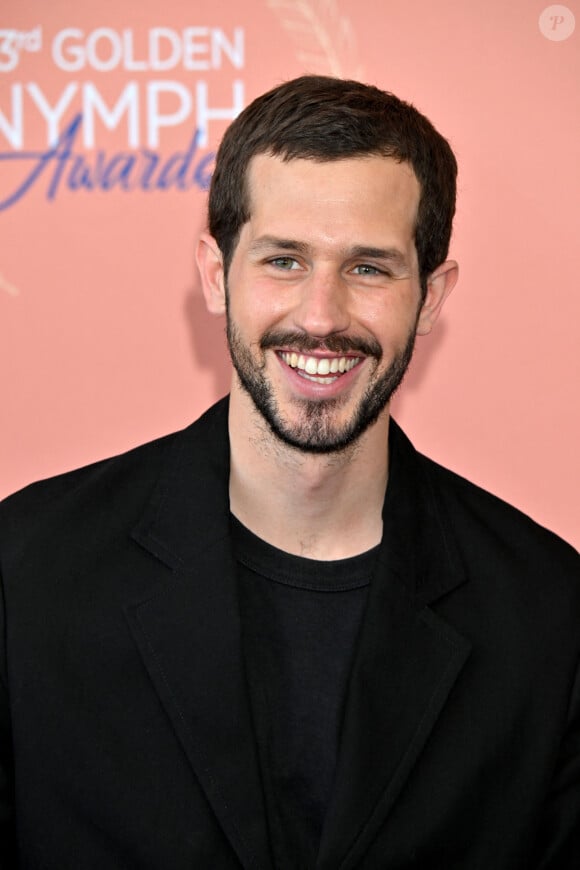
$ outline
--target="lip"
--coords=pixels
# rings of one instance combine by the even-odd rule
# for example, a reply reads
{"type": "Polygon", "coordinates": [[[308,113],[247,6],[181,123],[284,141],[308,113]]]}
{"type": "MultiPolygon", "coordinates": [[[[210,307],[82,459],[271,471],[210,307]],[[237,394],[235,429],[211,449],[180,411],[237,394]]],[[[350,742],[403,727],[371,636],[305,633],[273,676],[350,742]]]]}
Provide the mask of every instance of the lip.
{"type": "MultiPolygon", "coordinates": [[[[329,384],[318,383],[309,379],[298,373],[299,370],[291,367],[281,357],[281,353],[296,352],[289,348],[277,348],[274,354],[285,378],[294,392],[305,398],[314,399],[330,399],[341,395],[350,388],[358,377],[361,370],[364,366],[367,358],[359,354],[349,353],[339,355],[350,359],[360,359],[359,363],[348,371],[340,375],[329,384]]],[[[320,358],[334,357],[338,355],[322,350],[307,351],[304,355],[320,358]]]]}
{"type": "Polygon", "coordinates": [[[351,358],[363,358],[362,353],[348,352],[342,352],[338,354],[334,351],[322,348],[317,348],[313,350],[296,350],[296,348],[290,347],[277,347],[275,351],[276,354],[285,353],[295,353],[318,358],[338,358],[342,357],[351,358]]]}

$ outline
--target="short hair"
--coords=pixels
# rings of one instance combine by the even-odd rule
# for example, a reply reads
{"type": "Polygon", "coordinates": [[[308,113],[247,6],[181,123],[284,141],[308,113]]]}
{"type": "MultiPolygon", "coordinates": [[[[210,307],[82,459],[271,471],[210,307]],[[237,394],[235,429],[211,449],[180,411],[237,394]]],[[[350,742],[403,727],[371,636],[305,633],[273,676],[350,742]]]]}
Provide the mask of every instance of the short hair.
{"type": "Polygon", "coordinates": [[[418,257],[421,285],[424,294],[428,275],[446,259],[455,211],[457,164],[448,142],[416,108],[392,94],[359,82],[322,76],[303,76],[276,87],[250,103],[227,129],[218,151],[209,196],[209,230],[219,246],[227,274],[243,225],[250,219],[250,201],[247,179],[248,168],[253,156],[268,154],[287,160],[306,159],[323,162],[363,156],[380,155],[411,164],[420,185],[420,198],[415,228],[415,244],[418,257]]]}

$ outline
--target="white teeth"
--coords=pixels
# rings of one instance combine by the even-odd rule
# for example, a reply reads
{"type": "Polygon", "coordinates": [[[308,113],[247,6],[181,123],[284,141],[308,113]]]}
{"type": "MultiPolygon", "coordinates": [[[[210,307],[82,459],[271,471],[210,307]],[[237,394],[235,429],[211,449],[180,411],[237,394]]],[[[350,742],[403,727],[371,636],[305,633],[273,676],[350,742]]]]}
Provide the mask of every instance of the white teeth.
{"type": "Polygon", "coordinates": [[[360,362],[361,358],[344,357],[320,358],[312,356],[299,355],[294,352],[281,352],[281,356],[285,363],[291,367],[297,369],[306,375],[313,376],[318,376],[317,381],[324,383],[331,383],[335,378],[327,378],[329,374],[334,375],[348,372],[360,362]]]}
{"type": "Polygon", "coordinates": [[[320,384],[331,384],[337,379],[333,377],[314,377],[305,373],[301,376],[306,379],[314,382],[320,384]]]}

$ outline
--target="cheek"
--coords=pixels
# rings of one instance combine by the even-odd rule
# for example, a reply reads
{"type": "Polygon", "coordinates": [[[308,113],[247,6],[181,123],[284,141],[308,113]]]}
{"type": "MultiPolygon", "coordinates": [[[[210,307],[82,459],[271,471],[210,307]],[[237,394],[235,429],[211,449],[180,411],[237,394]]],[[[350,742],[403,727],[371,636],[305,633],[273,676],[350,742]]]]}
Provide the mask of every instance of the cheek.
{"type": "Polygon", "coordinates": [[[290,292],[257,279],[247,279],[230,285],[230,294],[229,305],[232,318],[239,322],[246,322],[250,329],[257,330],[262,326],[268,327],[284,318],[292,309],[292,301],[290,292]]]}
{"type": "Polygon", "coordinates": [[[375,334],[377,338],[382,337],[395,339],[402,334],[407,335],[410,330],[414,329],[419,306],[417,302],[393,294],[367,304],[359,313],[359,323],[367,329],[375,334]]]}
{"type": "Polygon", "coordinates": [[[408,310],[400,311],[390,306],[388,310],[383,307],[382,312],[376,314],[375,319],[364,324],[364,328],[379,344],[383,353],[383,365],[389,364],[393,357],[404,351],[408,344],[411,337],[415,335],[416,327],[414,313],[408,310]]]}

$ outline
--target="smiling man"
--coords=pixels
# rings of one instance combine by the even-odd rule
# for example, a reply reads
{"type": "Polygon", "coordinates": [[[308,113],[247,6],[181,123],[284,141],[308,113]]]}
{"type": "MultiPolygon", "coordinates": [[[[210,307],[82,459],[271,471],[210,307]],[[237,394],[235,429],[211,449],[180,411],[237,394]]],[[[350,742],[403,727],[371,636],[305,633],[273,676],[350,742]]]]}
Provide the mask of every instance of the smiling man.
{"type": "Polygon", "coordinates": [[[210,307],[217,313],[227,309],[229,346],[238,377],[232,399],[239,381],[277,437],[289,445],[311,452],[336,451],[354,442],[379,417],[409,363],[416,332],[427,332],[445,295],[454,283],[457,269],[454,263],[443,264],[429,279],[429,300],[422,300],[414,233],[420,190],[410,166],[378,155],[324,162],[259,155],[252,160],[247,177],[250,217],[241,230],[229,271],[229,280],[235,291],[226,305],[226,280],[219,248],[211,236],[201,239],[200,256],[210,307]],[[253,340],[261,320],[263,332],[253,340]]]}
{"type": "Polygon", "coordinates": [[[208,309],[225,316],[233,373],[230,394],[187,429],[107,461],[29,487],[0,506],[0,564],[3,582],[0,678],[0,855],[2,867],[47,870],[122,868],[237,870],[577,870],[580,862],[580,592],[578,556],[569,546],[513,508],[418,454],[389,415],[389,403],[411,360],[415,338],[430,332],[457,278],[457,263],[447,258],[455,205],[456,161],[447,142],[415,108],[371,86],[321,77],[302,77],[255,100],[228,129],[219,151],[209,199],[209,225],[198,244],[198,264],[208,309]]]}

